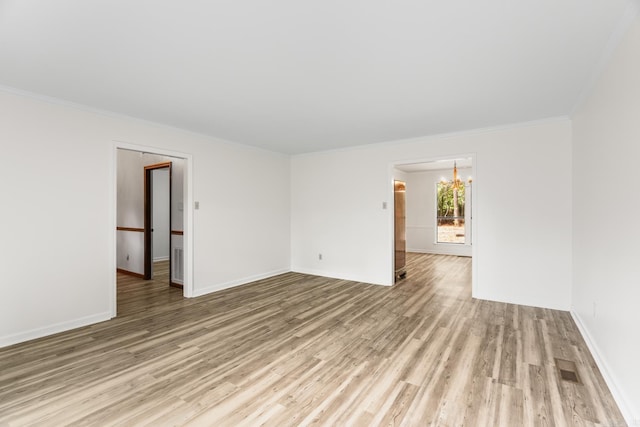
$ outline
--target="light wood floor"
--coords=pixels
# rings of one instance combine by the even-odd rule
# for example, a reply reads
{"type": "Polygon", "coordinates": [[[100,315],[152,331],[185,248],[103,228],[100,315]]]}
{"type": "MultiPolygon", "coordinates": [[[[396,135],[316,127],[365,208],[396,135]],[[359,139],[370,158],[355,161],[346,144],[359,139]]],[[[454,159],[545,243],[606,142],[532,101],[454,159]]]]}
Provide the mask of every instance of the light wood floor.
{"type": "Polygon", "coordinates": [[[194,299],[182,299],[181,290],[162,284],[119,276],[118,319],[14,346],[0,349],[0,425],[120,425],[289,426],[293,425],[524,426],[544,425],[621,426],[625,423],[569,314],[564,312],[470,299],[470,258],[409,254],[407,279],[391,288],[291,273],[194,299]],[[575,362],[580,385],[559,379],[555,358],[575,362]]]}

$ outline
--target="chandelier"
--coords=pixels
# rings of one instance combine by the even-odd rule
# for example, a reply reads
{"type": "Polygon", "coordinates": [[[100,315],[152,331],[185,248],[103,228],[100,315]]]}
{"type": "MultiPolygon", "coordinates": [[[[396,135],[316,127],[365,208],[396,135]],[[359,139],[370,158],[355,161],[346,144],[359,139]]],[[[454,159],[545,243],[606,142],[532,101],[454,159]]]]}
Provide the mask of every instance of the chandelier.
{"type": "Polygon", "coordinates": [[[454,159],[453,178],[453,182],[452,180],[453,185],[452,185],[455,190],[456,188],[456,190],[460,188],[461,182],[459,178],[458,179],[457,169],[457,165],[455,160],[454,159]]]}

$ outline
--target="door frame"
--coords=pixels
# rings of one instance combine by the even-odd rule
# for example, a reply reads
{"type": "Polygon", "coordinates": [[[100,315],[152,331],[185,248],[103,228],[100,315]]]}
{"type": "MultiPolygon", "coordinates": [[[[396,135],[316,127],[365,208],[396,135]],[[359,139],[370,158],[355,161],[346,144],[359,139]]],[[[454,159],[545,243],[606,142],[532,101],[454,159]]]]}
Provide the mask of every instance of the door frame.
{"type": "Polygon", "coordinates": [[[169,285],[177,287],[182,287],[172,282],[172,262],[171,239],[172,217],[171,213],[172,209],[172,161],[144,166],[144,280],[151,280],[153,277],[153,262],[152,258],[153,230],[153,226],[152,222],[153,216],[153,193],[152,188],[153,182],[153,178],[152,174],[154,170],[168,169],[169,175],[169,255],[169,285]]]}
{"type": "Polygon", "coordinates": [[[388,187],[387,192],[391,201],[391,208],[388,212],[389,235],[390,235],[388,248],[390,273],[390,284],[394,284],[395,268],[394,229],[394,212],[395,208],[394,199],[394,180],[397,179],[395,174],[396,166],[421,163],[428,163],[443,160],[447,160],[466,157],[472,159],[473,190],[471,194],[471,208],[470,213],[471,217],[472,253],[472,297],[476,297],[478,293],[478,238],[477,205],[479,181],[477,175],[477,156],[475,152],[464,152],[462,153],[445,155],[428,157],[422,157],[389,163],[388,174],[388,187]]]}
{"type": "Polygon", "coordinates": [[[108,298],[109,304],[108,309],[112,318],[117,316],[117,277],[116,273],[117,263],[117,175],[118,169],[117,154],[119,149],[162,155],[184,160],[183,200],[184,204],[184,230],[183,239],[184,261],[183,296],[189,298],[194,296],[193,270],[194,266],[194,240],[193,236],[194,230],[193,224],[194,218],[193,208],[194,204],[193,185],[193,154],[132,143],[127,141],[113,140],[111,155],[111,178],[109,212],[110,221],[106,221],[109,228],[109,254],[108,269],[111,281],[108,298]]]}

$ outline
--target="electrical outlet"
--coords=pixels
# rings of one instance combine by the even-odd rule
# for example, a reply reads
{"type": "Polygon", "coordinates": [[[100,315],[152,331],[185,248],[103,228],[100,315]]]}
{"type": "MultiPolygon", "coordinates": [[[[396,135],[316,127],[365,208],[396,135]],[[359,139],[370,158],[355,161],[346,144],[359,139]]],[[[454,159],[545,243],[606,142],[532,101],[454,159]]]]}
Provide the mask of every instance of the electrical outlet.
{"type": "Polygon", "coordinates": [[[318,258],[320,261],[323,260],[323,256],[322,253],[319,253],[318,256],[318,258]]]}
{"type": "Polygon", "coordinates": [[[129,261],[130,257],[129,253],[128,255],[127,253],[126,260],[129,261]]]}

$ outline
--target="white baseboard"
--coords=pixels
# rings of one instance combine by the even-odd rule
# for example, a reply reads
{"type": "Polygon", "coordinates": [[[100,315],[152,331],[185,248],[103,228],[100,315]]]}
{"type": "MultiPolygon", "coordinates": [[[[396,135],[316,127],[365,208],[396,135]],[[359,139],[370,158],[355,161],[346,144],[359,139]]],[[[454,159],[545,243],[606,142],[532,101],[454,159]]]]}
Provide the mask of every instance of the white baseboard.
{"type": "Polygon", "coordinates": [[[322,270],[318,270],[306,268],[299,268],[295,267],[297,268],[292,268],[292,271],[298,273],[312,275],[325,277],[340,280],[346,280],[356,282],[378,285],[383,286],[392,286],[394,283],[382,283],[370,280],[364,277],[359,277],[353,276],[349,277],[328,271],[322,270]]]}
{"type": "Polygon", "coordinates": [[[38,328],[27,331],[1,337],[0,338],[0,348],[16,344],[70,330],[89,325],[108,320],[113,317],[111,312],[105,312],[99,314],[88,316],[70,321],[62,322],[52,325],[46,327],[38,328]]]}
{"type": "Polygon", "coordinates": [[[425,249],[407,248],[405,252],[418,253],[428,254],[445,255],[451,255],[458,256],[471,257],[471,250],[431,250],[425,249]]]}
{"type": "Polygon", "coordinates": [[[620,389],[617,385],[617,382],[608,364],[602,355],[597,345],[579,316],[580,315],[571,309],[570,313],[589,349],[606,383],[626,421],[629,426],[640,426],[640,414],[635,414],[629,400],[620,389]]]}
{"type": "Polygon", "coordinates": [[[269,272],[252,276],[215,285],[214,285],[199,289],[195,289],[192,296],[196,297],[208,294],[214,292],[250,283],[255,281],[264,279],[272,277],[277,275],[286,273],[291,271],[288,269],[284,269],[280,270],[276,270],[269,272]]]}
{"type": "Polygon", "coordinates": [[[153,262],[167,261],[171,259],[170,258],[169,256],[165,256],[161,257],[155,257],[153,258],[153,262]]]}

